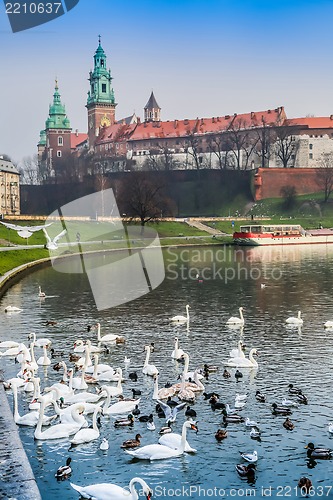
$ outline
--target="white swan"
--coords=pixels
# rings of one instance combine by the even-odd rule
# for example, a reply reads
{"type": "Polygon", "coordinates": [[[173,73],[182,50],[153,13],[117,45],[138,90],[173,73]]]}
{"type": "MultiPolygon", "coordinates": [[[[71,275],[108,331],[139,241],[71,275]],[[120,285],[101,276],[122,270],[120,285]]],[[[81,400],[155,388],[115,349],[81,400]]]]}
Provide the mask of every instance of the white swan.
{"type": "Polygon", "coordinates": [[[245,354],[243,348],[243,343],[240,339],[238,343],[238,348],[234,349],[232,349],[229,353],[230,358],[245,358],[245,354]]]}
{"type": "Polygon", "coordinates": [[[4,341],[0,342],[0,348],[16,348],[20,345],[19,344],[18,342],[10,341],[4,341]]]}
{"type": "Polygon", "coordinates": [[[175,322],[183,323],[185,322],[189,322],[190,317],[189,314],[189,310],[190,306],[188,305],[186,305],[186,316],[181,315],[177,315],[171,318],[170,321],[175,322]]]}
{"type": "Polygon", "coordinates": [[[71,487],[80,493],[83,498],[91,498],[97,500],[117,500],[121,499],[132,500],[138,500],[139,497],[135,487],[135,483],[139,483],[147,500],[150,500],[152,495],[152,491],[144,480],[138,477],[134,477],[129,483],[129,487],[123,488],[117,485],[109,483],[102,483],[94,484],[83,487],[70,483],[71,487]]]}
{"type": "MultiPolygon", "coordinates": [[[[157,460],[170,458],[177,457],[183,455],[185,451],[186,441],[186,433],[183,433],[181,437],[181,442],[179,447],[175,449],[169,447],[161,444],[155,444],[147,445],[136,450],[125,450],[125,452],[134,457],[140,459],[153,460],[157,460]]],[[[192,428],[197,429],[195,425],[189,421],[185,421],[185,428],[192,428]]]]}
{"type": "Polygon", "coordinates": [[[296,317],[290,317],[286,319],[286,323],[290,325],[296,325],[294,326],[302,325],[303,323],[303,319],[301,319],[301,311],[298,311],[298,316],[296,317]]]}
{"type": "Polygon", "coordinates": [[[63,395],[65,404],[71,404],[79,402],[86,403],[96,403],[103,397],[105,397],[105,392],[103,391],[94,394],[94,393],[86,391],[75,394],[67,395],[68,394],[63,395]]]}
{"type": "Polygon", "coordinates": [[[102,410],[101,406],[97,405],[93,414],[93,421],[92,428],[82,428],[77,432],[76,433],[70,441],[71,445],[76,445],[90,442],[99,438],[100,434],[100,432],[97,426],[97,413],[102,412],[102,410]]]}
{"type": "Polygon", "coordinates": [[[41,401],[40,414],[38,422],[34,434],[35,439],[42,440],[53,439],[68,438],[71,434],[75,434],[81,427],[84,423],[85,419],[82,414],[84,410],[84,407],[78,407],[72,410],[72,415],[74,423],[69,424],[67,423],[62,423],[54,425],[44,431],[41,431],[42,424],[44,415],[45,406],[50,403],[49,399],[46,404],[43,397],[40,398],[41,401]]]}
{"type": "MultiPolygon", "coordinates": [[[[17,386],[15,383],[11,383],[11,387],[13,392],[13,402],[14,410],[13,408],[14,419],[15,423],[19,425],[26,426],[31,426],[35,427],[37,425],[40,415],[40,411],[32,411],[28,413],[21,416],[19,415],[18,406],[18,397],[17,386]]],[[[50,417],[48,416],[43,416],[42,425],[49,425],[58,416],[54,415],[50,417]]]]}
{"type": "Polygon", "coordinates": [[[165,434],[160,437],[158,442],[162,445],[168,446],[173,449],[177,449],[181,447],[181,441],[184,434],[185,434],[185,452],[191,453],[195,453],[197,450],[191,447],[186,439],[186,432],[188,427],[187,422],[189,422],[191,426],[192,430],[198,430],[195,422],[188,421],[183,424],[182,429],[182,434],[172,433],[165,434]]]}
{"type": "Polygon", "coordinates": [[[324,327],[327,328],[333,328],[333,321],[327,321],[326,323],[325,321],[324,327]]]}
{"type": "Polygon", "coordinates": [[[99,322],[97,322],[95,326],[96,328],[97,326],[97,332],[98,342],[104,343],[108,343],[117,341],[117,339],[121,338],[121,336],[113,334],[109,334],[105,335],[102,337],[101,336],[100,330],[101,326],[99,322]]]}
{"type": "Polygon", "coordinates": [[[24,310],[18,307],[9,305],[9,306],[6,307],[5,310],[6,313],[10,313],[15,312],[13,313],[18,313],[23,311],[24,310]]]}
{"type": "Polygon", "coordinates": [[[41,290],[41,286],[39,286],[39,291],[38,295],[40,298],[44,298],[46,297],[46,293],[41,290]]]}
{"type": "Polygon", "coordinates": [[[96,377],[98,381],[110,381],[117,382],[122,379],[122,371],[120,367],[116,368],[116,370],[112,368],[108,371],[104,371],[98,375],[96,377]]]}
{"type": "Polygon", "coordinates": [[[51,363],[51,361],[47,354],[47,348],[45,344],[43,347],[43,356],[42,356],[37,360],[37,364],[43,366],[49,366],[51,363]]]}
{"type": "Polygon", "coordinates": [[[98,354],[94,354],[93,359],[94,357],[94,364],[90,366],[86,369],[86,373],[89,374],[93,374],[93,378],[94,376],[95,378],[100,374],[104,372],[113,370],[114,371],[112,367],[110,365],[106,364],[102,364],[98,363],[99,358],[98,354]]]}
{"type": "Polygon", "coordinates": [[[117,368],[117,370],[119,370],[120,375],[117,385],[113,387],[104,385],[100,387],[103,391],[104,389],[109,396],[110,394],[110,397],[115,397],[123,394],[122,381],[122,372],[121,368],[117,368]]]}
{"type": "Polygon", "coordinates": [[[239,311],[240,317],[231,317],[227,320],[226,324],[229,325],[237,325],[241,326],[244,325],[243,308],[244,307],[239,307],[239,311]]]}
{"type": "Polygon", "coordinates": [[[249,354],[249,358],[230,358],[225,364],[225,366],[247,368],[258,368],[258,364],[256,360],[253,358],[253,354],[257,354],[257,350],[252,348],[249,354]]]}
{"type": "Polygon", "coordinates": [[[149,359],[151,350],[150,346],[146,345],[145,348],[146,353],[146,357],[142,371],[142,373],[151,376],[153,376],[159,373],[155,365],[149,364],[149,359]]]}
{"type": "Polygon", "coordinates": [[[177,360],[181,358],[183,356],[184,352],[183,350],[179,348],[179,340],[176,336],[175,341],[175,346],[173,351],[171,355],[172,358],[177,360]]]}
{"type": "Polygon", "coordinates": [[[103,408],[103,414],[106,415],[115,415],[125,413],[129,413],[140,403],[141,399],[140,397],[139,399],[133,400],[128,401],[124,400],[117,402],[107,408],[103,408]]]}
{"type": "Polygon", "coordinates": [[[171,397],[175,394],[176,390],[172,387],[159,389],[158,386],[158,375],[154,375],[154,390],[152,398],[153,400],[168,399],[166,398],[171,397]]]}

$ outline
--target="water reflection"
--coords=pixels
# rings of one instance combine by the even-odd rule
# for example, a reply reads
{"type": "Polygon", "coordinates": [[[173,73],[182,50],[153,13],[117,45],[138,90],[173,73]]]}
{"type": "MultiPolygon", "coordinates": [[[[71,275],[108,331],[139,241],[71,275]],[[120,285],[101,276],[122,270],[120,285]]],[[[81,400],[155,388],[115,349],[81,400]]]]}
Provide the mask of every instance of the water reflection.
{"type": "MultiPolygon", "coordinates": [[[[82,275],[59,274],[50,269],[38,270],[11,288],[1,300],[0,338],[27,342],[27,334],[35,330],[37,337],[51,337],[56,352],[63,351],[67,362],[75,340],[82,338],[97,343],[96,332],[87,332],[87,326],[100,321],[103,334],[115,333],[126,337],[126,344],[111,346],[109,352],[101,355],[100,362],[123,367],[125,397],[131,397],[133,387],[142,391],[140,407],[142,414],[154,413],[156,431],[148,431],[145,424],[137,421],[133,429],[116,429],[112,417],[102,417],[101,436],[109,439],[110,447],[106,453],[99,449],[100,440],[68,452],[69,441],[34,442],[32,429],[21,428],[20,432],[44,499],[74,499],[78,497],[66,481],[57,482],[53,474],[71,455],[73,472],[71,478],[74,483],[84,485],[95,482],[112,482],[125,486],[133,476],[140,476],[155,488],[198,487],[240,490],[252,486],[259,498],[263,488],[271,488],[275,495],[279,486],[296,486],[301,475],[309,476],[314,485],[331,484],[332,462],[309,463],[304,448],[308,441],[326,447],[333,446],[332,436],[327,431],[327,425],[332,419],[333,394],[327,388],[332,386],[333,336],[323,328],[323,322],[333,318],[332,276],[333,246],[286,248],[246,248],[234,250],[199,248],[165,251],[166,278],[162,285],[151,293],[132,302],[98,313],[87,279],[82,275]],[[154,381],[141,373],[145,357],[144,345],[154,342],[155,350],[151,355],[151,362],[159,368],[159,385],[176,382],[184,367],[171,358],[175,335],[180,339],[181,348],[190,355],[190,365],[192,369],[205,363],[219,366],[219,371],[210,374],[204,384],[207,392],[217,391],[223,403],[233,405],[236,393],[247,393],[248,399],[240,415],[258,421],[261,433],[261,442],[252,440],[244,424],[228,424],[228,437],[219,444],[214,437],[217,429],[223,427],[223,417],[220,409],[213,411],[208,401],[199,395],[194,408],[197,413],[199,434],[187,436],[191,446],[198,450],[197,454],[159,462],[134,462],[119,448],[122,442],[140,432],[143,445],[158,442],[158,430],[166,422],[156,416],[152,399],[154,381]],[[245,343],[247,356],[251,348],[258,348],[259,370],[241,369],[243,377],[236,383],[235,368],[230,368],[231,378],[222,377],[224,364],[240,339],[245,343]],[[293,432],[283,428],[284,416],[272,416],[271,405],[275,402],[280,405],[284,397],[288,397],[288,383],[301,387],[308,398],[308,404],[292,409],[293,432]],[[239,477],[235,469],[240,460],[239,451],[251,452],[256,448],[259,456],[253,485],[239,477]],[[240,306],[244,307],[244,328],[233,328],[226,325],[227,319],[236,313],[240,306]],[[173,325],[168,319],[185,310],[186,304],[190,304],[190,320],[184,324],[173,325]],[[296,314],[299,309],[305,322],[301,328],[287,328],[285,318],[296,314]],[[9,303],[23,308],[21,314],[9,315],[2,311],[9,303]],[[38,295],[38,284],[51,296],[41,301],[38,295]],[[255,395],[258,389],[268,400],[260,404],[255,395]],[[137,371],[138,382],[130,381],[128,374],[137,371]],[[125,355],[132,361],[124,366],[125,355]],[[49,325],[47,321],[56,321],[57,325],[49,325]],[[198,283],[197,271],[202,281],[198,283]]],[[[42,387],[50,385],[60,377],[51,366],[39,369],[42,387]]],[[[13,360],[0,359],[7,378],[16,374],[18,369],[13,360]]],[[[20,410],[26,413],[29,396],[20,392],[20,410]]],[[[179,415],[173,430],[180,432],[184,417],[179,415]]],[[[193,488],[191,498],[200,498],[198,491],[193,488]]]]}

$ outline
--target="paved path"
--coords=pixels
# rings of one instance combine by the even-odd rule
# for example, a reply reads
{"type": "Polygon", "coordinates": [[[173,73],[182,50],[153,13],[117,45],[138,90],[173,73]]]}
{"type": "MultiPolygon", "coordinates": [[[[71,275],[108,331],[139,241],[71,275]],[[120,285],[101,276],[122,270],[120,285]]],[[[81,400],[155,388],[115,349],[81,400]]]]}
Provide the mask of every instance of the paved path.
{"type": "Polygon", "coordinates": [[[219,236],[228,235],[227,233],[221,232],[221,231],[211,227],[196,220],[186,219],[186,223],[190,226],[194,227],[200,230],[205,231],[210,234],[215,236],[219,236]]]}
{"type": "MultiPolygon", "coordinates": [[[[1,380],[0,385],[0,500],[42,500],[29,462],[20,439],[18,430],[13,418],[4,387],[1,380]]],[[[0,374],[2,379],[2,372],[0,374]]]]}

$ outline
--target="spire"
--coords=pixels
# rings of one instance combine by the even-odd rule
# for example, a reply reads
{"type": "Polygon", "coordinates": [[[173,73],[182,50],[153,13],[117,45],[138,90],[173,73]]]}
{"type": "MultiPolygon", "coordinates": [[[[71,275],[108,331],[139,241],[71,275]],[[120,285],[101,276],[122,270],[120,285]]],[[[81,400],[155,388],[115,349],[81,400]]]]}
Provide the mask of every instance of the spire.
{"type": "Polygon", "coordinates": [[[106,56],[101,44],[101,35],[98,35],[98,46],[94,55],[94,70],[90,72],[89,78],[90,84],[90,90],[88,94],[87,105],[95,104],[98,103],[115,104],[114,93],[111,85],[112,81],[111,72],[107,69],[106,56]]]}
{"type": "Polygon", "coordinates": [[[66,115],[65,107],[61,101],[61,97],[59,92],[58,81],[59,80],[55,79],[55,90],[53,96],[53,103],[49,107],[49,116],[46,122],[46,128],[61,128],[70,129],[70,123],[66,115]]]}
{"type": "Polygon", "coordinates": [[[147,121],[160,121],[160,113],[161,109],[158,104],[154,95],[153,91],[152,91],[149,99],[145,107],[144,108],[144,120],[147,121]]]}

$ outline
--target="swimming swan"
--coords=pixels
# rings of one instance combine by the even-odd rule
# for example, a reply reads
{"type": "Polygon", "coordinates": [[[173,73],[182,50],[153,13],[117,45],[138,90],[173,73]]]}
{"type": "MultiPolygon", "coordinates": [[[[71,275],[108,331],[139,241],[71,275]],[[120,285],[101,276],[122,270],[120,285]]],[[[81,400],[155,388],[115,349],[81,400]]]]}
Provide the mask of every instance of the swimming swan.
{"type": "Polygon", "coordinates": [[[239,311],[240,317],[231,317],[227,320],[226,324],[229,325],[237,325],[242,326],[244,325],[243,308],[244,307],[239,307],[239,311]]]}
{"type": "Polygon", "coordinates": [[[183,350],[179,348],[179,340],[176,336],[175,341],[175,346],[173,351],[171,355],[172,358],[177,360],[181,358],[184,354],[184,352],[183,350]]]}
{"type": "Polygon", "coordinates": [[[101,336],[100,330],[101,326],[99,322],[97,322],[95,326],[97,329],[98,342],[105,343],[114,342],[118,339],[122,337],[121,336],[113,334],[109,334],[105,335],[102,337],[101,336]]]}
{"type": "Polygon", "coordinates": [[[252,348],[249,354],[249,358],[230,358],[225,364],[225,366],[235,367],[248,368],[258,368],[258,364],[256,360],[253,357],[254,354],[257,354],[257,350],[252,348]]]}
{"type": "Polygon", "coordinates": [[[142,373],[151,376],[153,376],[159,373],[158,370],[155,365],[149,364],[149,359],[151,351],[151,350],[150,346],[147,345],[146,347],[145,345],[146,357],[142,371],[142,373]]]}
{"type": "Polygon", "coordinates": [[[99,438],[100,434],[100,432],[97,426],[97,413],[102,412],[102,407],[98,405],[97,404],[94,412],[93,415],[93,421],[92,428],[82,428],[76,432],[76,433],[70,441],[71,445],[76,445],[90,442],[99,438]]]}
{"type": "Polygon", "coordinates": [[[117,485],[109,483],[104,483],[94,484],[83,487],[70,483],[71,487],[80,493],[83,498],[99,500],[118,500],[123,498],[129,500],[138,500],[139,497],[135,487],[135,483],[139,483],[147,500],[150,500],[152,496],[152,492],[150,488],[144,480],[138,477],[134,477],[130,482],[128,488],[123,488],[117,485]]]}
{"type": "Polygon", "coordinates": [[[186,305],[186,316],[181,315],[177,315],[171,318],[170,321],[175,322],[181,323],[188,322],[190,318],[189,314],[189,310],[190,306],[188,305],[186,305]]]}
{"type": "Polygon", "coordinates": [[[298,311],[298,316],[296,317],[290,317],[286,319],[286,323],[290,325],[296,325],[294,326],[302,325],[303,323],[303,319],[301,319],[301,311],[298,311]]]}
{"type": "Polygon", "coordinates": [[[42,428],[45,406],[50,402],[45,403],[44,397],[40,397],[41,403],[39,419],[35,431],[34,435],[35,439],[42,440],[54,439],[67,438],[72,434],[74,434],[81,428],[85,421],[85,419],[82,414],[84,410],[84,407],[79,407],[72,410],[72,415],[74,423],[62,423],[54,425],[44,431],[41,431],[41,426],[42,428]]]}
{"type": "MultiPolygon", "coordinates": [[[[167,446],[173,449],[177,449],[181,447],[181,441],[184,434],[185,434],[185,452],[190,453],[195,453],[197,450],[191,447],[186,439],[186,432],[188,427],[186,421],[182,427],[182,435],[175,433],[170,433],[162,435],[159,439],[159,444],[167,446]]],[[[192,429],[197,431],[198,430],[195,422],[188,421],[192,424],[192,429]]]]}

